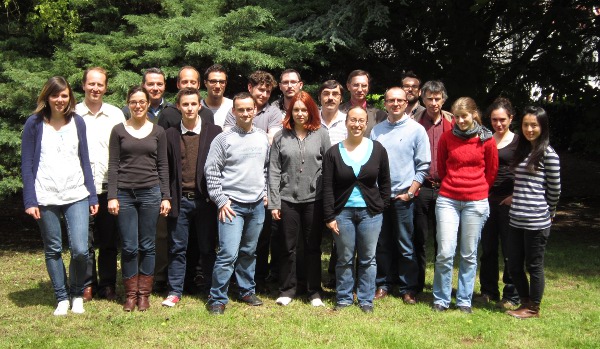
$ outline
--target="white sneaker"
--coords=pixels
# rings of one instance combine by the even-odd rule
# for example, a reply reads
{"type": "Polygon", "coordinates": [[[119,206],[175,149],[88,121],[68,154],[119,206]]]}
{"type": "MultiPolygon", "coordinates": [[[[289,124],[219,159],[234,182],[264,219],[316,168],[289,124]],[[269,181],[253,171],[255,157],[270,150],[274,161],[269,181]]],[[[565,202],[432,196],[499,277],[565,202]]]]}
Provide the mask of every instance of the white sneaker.
{"type": "Polygon", "coordinates": [[[83,298],[81,297],[77,297],[73,299],[73,301],[71,311],[74,313],[81,314],[85,312],[84,308],[83,307],[83,298]]]}
{"type": "Polygon", "coordinates": [[[292,302],[292,298],[288,297],[279,297],[278,299],[277,297],[276,303],[283,306],[286,306],[292,302]]]}
{"type": "Polygon", "coordinates": [[[174,307],[180,300],[180,299],[178,296],[174,295],[169,295],[161,304],[164,306],[170,307],[174,307]]]}
{"type": "Polygon", "coordinates": [[[311,301],[311,305],[314,307],[324,307],[325,305],[320,298],[316,298],[312,300],[311,301]]]}
{"type": "Polygon", "coordinates": [[[70,304],[69,305],[69,300],[64,300],[59,302],[53,314],[56,316],[62,316],[67,315],[67,314],[70,304]]]}

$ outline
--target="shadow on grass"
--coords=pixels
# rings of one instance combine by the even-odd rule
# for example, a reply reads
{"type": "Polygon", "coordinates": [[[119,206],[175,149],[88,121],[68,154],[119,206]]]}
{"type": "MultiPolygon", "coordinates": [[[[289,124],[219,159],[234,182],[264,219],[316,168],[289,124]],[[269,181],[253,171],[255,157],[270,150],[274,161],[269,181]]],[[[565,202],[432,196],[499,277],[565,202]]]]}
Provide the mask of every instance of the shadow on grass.
{"type": "Polygon", "coordinates": [[[49,305],[54,306],[56,302],[53,295],[53,286],[49,280],[47,281],[39,281],[37,287],[30,288],[8,293],[8,298],[18,307],[23,308],[32,306],[43,305],[49,305]]]}

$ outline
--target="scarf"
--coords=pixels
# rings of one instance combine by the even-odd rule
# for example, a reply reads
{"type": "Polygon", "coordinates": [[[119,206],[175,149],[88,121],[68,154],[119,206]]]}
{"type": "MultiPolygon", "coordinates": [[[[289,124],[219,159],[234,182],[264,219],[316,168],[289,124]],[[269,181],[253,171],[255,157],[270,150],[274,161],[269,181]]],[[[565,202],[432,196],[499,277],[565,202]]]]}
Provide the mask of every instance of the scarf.
{"type": "Polygon", "coordinates": [[[458,126],[458,124],[454,124],[452,131],[453,134],[458,137],[466,140],[478,135],[482,143],[493,137],[492,136],[492,132],[484,126],[478,124],[477,121],[473,120],[474,126],[470,130],[462,131],[458,126]]]}

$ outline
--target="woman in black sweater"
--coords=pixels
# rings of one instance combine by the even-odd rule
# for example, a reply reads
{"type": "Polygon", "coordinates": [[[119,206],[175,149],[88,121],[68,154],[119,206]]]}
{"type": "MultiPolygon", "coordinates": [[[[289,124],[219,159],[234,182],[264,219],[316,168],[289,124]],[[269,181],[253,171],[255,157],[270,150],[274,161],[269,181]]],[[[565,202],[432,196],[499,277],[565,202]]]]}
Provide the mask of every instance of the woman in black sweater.
{"type": "Polygon", "coordinates": [[[323,163],[323,200],[325,221],[328,228],[332,230],[337,249],[338,256],[336,268],[336,289],[337,293],[335,310],[340,310],[353,304],[352,290],[355,284],[353,267],[355,254],[357,254],[357,298],[360,309],[367,314],[373,311],[373,300],[375,293],[376,264],[375,259],[376,246],[381,228],[383,209],[388,206],[391,193],[391,187],[388,158],[385,148],[377,142],[363,137],[367,127],[368,117],[366,111],[360,107],[353,107],[348,112],[346,119],[348,134],[346,140],[330,148],[326,154],[323,163]]]}

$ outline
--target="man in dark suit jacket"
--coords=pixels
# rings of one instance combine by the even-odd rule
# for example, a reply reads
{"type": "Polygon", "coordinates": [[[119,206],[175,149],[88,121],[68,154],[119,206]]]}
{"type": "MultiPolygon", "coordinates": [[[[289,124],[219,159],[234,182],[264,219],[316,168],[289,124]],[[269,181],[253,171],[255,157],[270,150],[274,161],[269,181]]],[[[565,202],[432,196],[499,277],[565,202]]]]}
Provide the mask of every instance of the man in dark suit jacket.
{"type": "Polygon", "coordinates": [[[204,167],[212,140],[221,132],[221,128],[208,121],[200,119],[198,112],[200,105],[200,94],[196,88],[184,87],[177,95],[176,105],[182,116],[180,123],[166,130],[169,167],[169,180],[172,193],[172,207],[167,220],[169,239],[169,260],[168,273],[169,293],[162,305],[172,307],[178,303],[182,296],[186,267],[186,252],[190,233],[196,234],[203,267],[203,274],[210,279],[215,258],[215,254],[217,231],[217,207],[209,198],[204,175],[204,167]]]}
{"type": "MultiPolygon", "coordinates": [[[[180,91],[184,88],[191,88],[200,89],[200,74],[193,66],[184,66],[179,71],[177,79],[177,87],[180,91]]],[[[166,129],[180,125],[182,118],[182,114],[177,105],[169,105],[171,104],[165,106],[159,116],[157,124],[166,130],[166,129]]],[[[200,106],[198,113],[202,121],[205,121],[214,124],[214,114],[210,109],[200,106]]]]}

